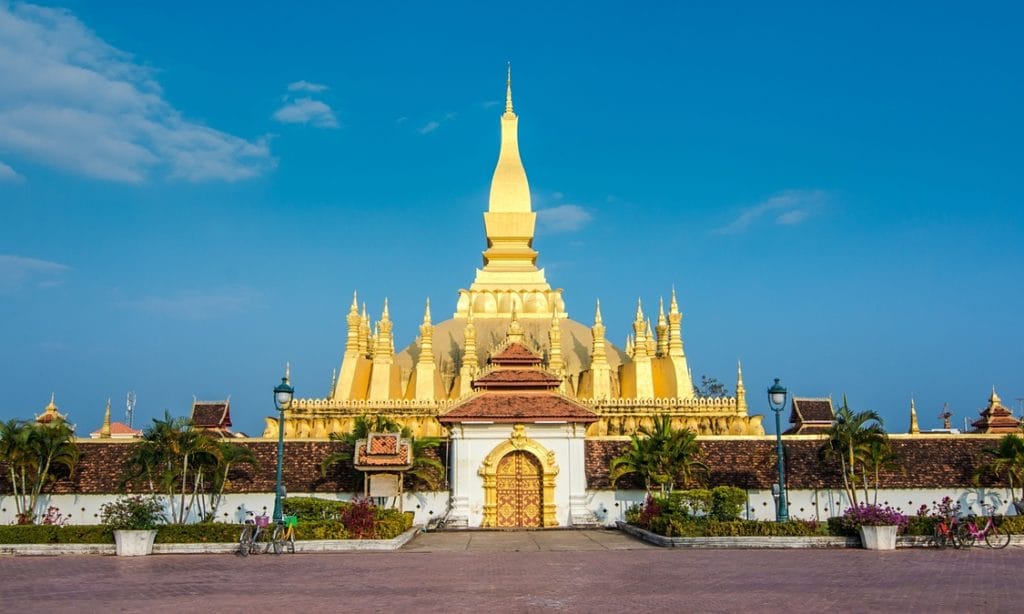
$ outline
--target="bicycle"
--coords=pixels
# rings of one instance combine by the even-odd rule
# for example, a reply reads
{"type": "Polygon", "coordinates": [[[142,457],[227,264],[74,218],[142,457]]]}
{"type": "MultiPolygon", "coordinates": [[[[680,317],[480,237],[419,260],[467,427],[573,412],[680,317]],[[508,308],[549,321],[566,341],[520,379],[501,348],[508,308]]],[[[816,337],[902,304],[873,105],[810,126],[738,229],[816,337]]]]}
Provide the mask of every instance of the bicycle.
{"type": "MultiPolygon", "coordinates": [[[[260,538],[263,534],[265,529],[269,526],[269,517],[265,515],[258,516],[254,516],[253,512],[247,512],[247,515],[255,517],[244,520],[244,526],[240,535],[238,544],[237,554],[244,557],[250,554],[258,554],[259,550],[260,538]]],[[[270,548],[270,542],[266,547],[265,552],[270,548]]]]}
{"type": "Polygon", "coordinates": [[[270,547],[272,546],[275,554],[280,555],[286,548],[290,554],[295,552],[295,532],[298,520],[296,515],[284,515],[282,520],[276,523],[271,539],[270,547]]]}
{"type": "Polygon", "coordinates": [[[937,546],[941,548],[952,546],[957,549],[961,548],[962,544],[957,534],[960,524],[956,516],[948,516],[950,517],[941,518],[936,522],[933,534],[933,539],[937,546]]]}
{"type": "Polygon", "coordinates": [[[961,522],[957,530],[957,537],[963,546],[968,547],[972,546],[977,540],[984,539],[986,544],[992,549],[1002,549],[1009,545],[1011,539],[1011,535],[997,526],[994,521],[994,506],[983,503],[983,507],[988,514],[984,527],[979,529],[977,525],[977,520],[972,517],[961,522]]]}

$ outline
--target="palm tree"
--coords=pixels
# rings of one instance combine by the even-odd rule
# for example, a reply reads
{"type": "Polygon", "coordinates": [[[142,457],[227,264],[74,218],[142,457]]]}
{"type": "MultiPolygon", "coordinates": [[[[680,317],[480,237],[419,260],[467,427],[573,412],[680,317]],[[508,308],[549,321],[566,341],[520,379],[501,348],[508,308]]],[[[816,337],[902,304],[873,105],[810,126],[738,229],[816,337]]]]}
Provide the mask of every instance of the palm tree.
{"type": "Polygon", "coordinates": [[[205,477],[207,473],[214,472],[221,462],[222,451],[217,441],[204,431],[194,428],[190,420],[172,417],[166,410],[163,419],[154,419],[153,424],[145,429],[142,440],[135,444],[136,448],[126,462],[125,484],[140,479],[145,479],[152,494],[158,490],[165,495],[170,506],[171,523],[182,524],[187,521],[189,513],[206,490],[205,477]]]}
{"type": "Polygon", "coordinates": [[[26,523],[34,522],[40,496],[47,485],[56,479],[55,471],[62,470],[69,476],[73,474],[79,455],[72,428],[63,420],[58,419],[46,424],[41,424],[16,420],[11,420],[0,425],[0,458],[7,463],[19,522],[26,523]]]}
{"type": "Polygon", "coordinates": [[[824,456],[838,458],[840,462],[843,478],[844,489],[852,505],[857,507],[857,468],[862,462],[872,441],[885,438],[885,432],[882,426],[882,420],[877,412],[870,410],[855,412],[850,408],[844,394],[842,406],[836,412],[834,425],[827,431],[828,440],[822,451],[824,456]]]}
{"type": "Polygon", "coordinates": [[[622,455],[613,459],[610,464],[610,478],[613,484],[626,475],[637,474],[643,477],[646,490],[650,491],[654,483],[658,484],[664,492],[677,486],[685,486],[694,481],[701,483],[709,468],[700,458],[700,452],[695,433],[688,429],[677,429],[672,426],[671,416],[661,415],[655,418],[651,426],[642,426],[631,438],[629,449],[622,455]]]}
{"type": "Polygon", "coordinates": [[[215,518],[220,505],[223,501],[223,495],[225,488],[229,483],[228,475],[232,467],[242,464],[253,466],[258,464],[254,453],[250,448],[228,441],[220,441],[215,443],[219,450],[217,455],[218,463],[214,469],[215,470],[210,497],[210,510],[208,514],[204,512],[204,518],[211,519],[215,518]]]}
{"type": "Polygon", "coordinates": [[[1009,433],[1000,439],[997,447],[984,449],[984,453],[992,459],[977,468],[974,473],[974,483],[979,483],[982,475],[989,472],[997,477],[1006,476],[1012,496],[1015,481],[1022,489],[1022,498],[1024,498],[1024,438],[1014,433],[1009,433]]]}
{"type": "Polygon", "coordinates": [[[322,476],[326,476],[332,466],[342,462],[351,461],[357,440],[364,439],[371,433],[400,433],[401,437],[410,440],[412,448],[412,467],[405,472],[411,479],[409,491],[438,490],[443,482],[445,473],[444,465],[432,454],[426,451],[437,448],[440,444],[440,439],[435,437],[415,438],[410,428],[401,426],[398,422],[387,416],[378,414],[357,417],[350,432],[344,433],[334,432],[329,435],[329,440],[347,443],[346,449],[328,455],[321,463],[322,476]]]}
{"type": "Polygon", "coordinates": [[[867,499],[867,479],[866,474],[869,470],[873,476],[873,503],[877,504],[878,494],[880,486],[880,473],[884,470],[899,468],[899,456],[892,447],[887,437],[871,439],[863,448],[862,463],[862,470],[864,474],[865,500],[867,499]]]}

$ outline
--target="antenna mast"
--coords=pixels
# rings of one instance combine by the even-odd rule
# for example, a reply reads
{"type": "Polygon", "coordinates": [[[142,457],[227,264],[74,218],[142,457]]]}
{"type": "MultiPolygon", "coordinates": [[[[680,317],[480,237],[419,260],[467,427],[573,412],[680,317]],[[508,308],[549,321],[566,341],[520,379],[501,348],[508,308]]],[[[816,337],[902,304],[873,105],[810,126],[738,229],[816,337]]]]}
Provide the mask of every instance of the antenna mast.
{"type": "Polygon", "coordinates": [[[128,391],[126,399],[126,420],[129,427],[133,429],[133,418],[136,401],[136,393],[133,391],[128,391]]]}

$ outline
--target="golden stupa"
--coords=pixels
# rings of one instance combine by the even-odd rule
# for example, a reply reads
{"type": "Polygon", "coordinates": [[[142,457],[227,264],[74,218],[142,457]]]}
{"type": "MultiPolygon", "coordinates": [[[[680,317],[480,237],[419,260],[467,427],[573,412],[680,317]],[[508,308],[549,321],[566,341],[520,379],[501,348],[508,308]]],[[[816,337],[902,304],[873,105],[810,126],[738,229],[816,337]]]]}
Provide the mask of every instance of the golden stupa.
{"type": "MultiPolygon", "coordinates": [[[[587,406],[601,418],[588,427],[587,437],[628,436],[660,414],[669,414],[676,426],[689,428],[701,435],[764,435],[760,415],[748,416],[741,370],[737,371],[736,397],[704,398],[695,395],[682,340],[682,317],[673,288],[668,313],[661,304],[654,327],[639,302],[624,352],[606,340],[599,302],[591,326],[569,319],[560,289],[552,289],[536,264],[538,253],[532,247],[537,213],[532,210],[528,180],[518,149],[518,117],[513,110],[510,71],[504,112],[501,117],[501,144],[484,219],[487,243],[482,265],[469,289],[459,289],[454,317],[434,326],[428,300],[417,340],[397,354],[386,298],[380,319],[371,324],[364,304],[361,311],[355,295],[347,316],[348,333],[341,365],[327,398],[295,399],[284,415],[286,438],[326,438],[331,432],[349,432],[356,416],[383,414],[412,429],[416,436],[445,436],[437,417],[474,392],[472,381],[486,373],[488,355],[504,342],[507,329],[521,330],[527,344],[545,357],[544,369],[562,378],[561,393],[587,406]]],[[[267,417],[264,437],[277,438],[277,417],[267,417]]]]}

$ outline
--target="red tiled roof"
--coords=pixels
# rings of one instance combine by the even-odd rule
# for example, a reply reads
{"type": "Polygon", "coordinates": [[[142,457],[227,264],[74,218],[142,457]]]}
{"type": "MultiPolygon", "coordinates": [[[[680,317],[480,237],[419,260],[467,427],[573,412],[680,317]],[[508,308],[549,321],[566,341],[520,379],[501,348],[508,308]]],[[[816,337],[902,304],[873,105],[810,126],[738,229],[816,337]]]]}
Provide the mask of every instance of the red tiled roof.
{"type": "Polygon", "coordinates": [[[580,404],[560,394],[551,392],[525,392],[513,393],[485,392],[471,397],[460,403],[438,418],[441,423],[448,423],[478,420],[504,423],[519,422],[531,422],[553,420],[563,420],[571,422],[593,422],[597,420],[596,414],[580,404]]]}
{"type": "MultiPolygon", "coordinates": [[[[144,432],[140,429],[135,429],[124,423],[115,421],[110,423],[110,432],[111,436],[141,436],[144,432]]],[[[92,436],[96,436],[101,434],[103,428],[99,428],[91,433],[92,436]]]]}
{"type": "Polygon", "coordinates": [[[473,381],[473,386],[480,388],[503,388],[514,387],[518,388],[525,387],[537,389],[545,389],[556,388],[561,384],[561,379],[544,371],[533,369],[497,369],[473,381]]]}
{"type": "Polygon", "coordinates": [[[370,433],[367,439],[356,441],[356,452],[354,466],[361,470],[366,467],[381,468],[408,468],[412,463],[412,452],[410,442],[402,440],[398,434],[384,433],[370,433]]]}
{"type": "Polygon", "coordinates": [[[527,364],[534,365],[539,365],[542,361],[542,357],[521,344],[517,342],[512,342],[488,359],[490,363],[498,365],[523,365],[527,364]]]}
{"type": "Polygon", "coordinates": [[[805,398],[793,397],[791,414],[789,422],[795,424],[806,422],[826,422],[831,423],[834,419],[834,412],[831,399],[825,398],[805,398]]]}
{"type": "Polygon", "coordinates": [[[194,426],[201,428],[229,428],[232,424],[230,416],[230,401],[215,401],[211,402],[195,401],[193,404],[191,420],[194,426]]]}
{"type": "Polygon", "coordinates": [[[369,450],[370,454],[396,454],[398,449],[400,435],[388,433],[373,433],[368,435],[369,450]]]}

